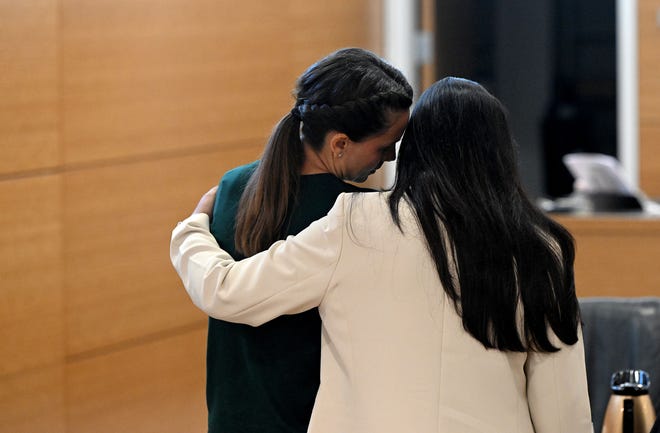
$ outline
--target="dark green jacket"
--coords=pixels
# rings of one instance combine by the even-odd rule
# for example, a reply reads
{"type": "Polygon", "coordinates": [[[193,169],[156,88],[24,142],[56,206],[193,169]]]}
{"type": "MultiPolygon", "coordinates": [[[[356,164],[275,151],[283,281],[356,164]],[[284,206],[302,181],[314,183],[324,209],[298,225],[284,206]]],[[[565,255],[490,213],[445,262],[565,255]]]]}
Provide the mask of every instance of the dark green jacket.
{"type": "MultiPolygon", "coordinates": [[[[321,325],[317,308],[300,314],[284,316],[258,327],[226,322],[209,318],[207,353],[207,396],[209,433],[306,433],[319,382],[321,325]]],[[[298,233],[314,221],[326,215],[340,193],[365,190],[343,182],[331,174],[302,175],[297,203],[289,217],[288,228],[281,238],[298,233]]],[[[246,184],[257,165],[256,162],[230,170],[222,178],[217,194],[211,226],[211,231],[221,247],[238,260],[243,257],[235,251],[234,236],[237,205],[246,184]]]]}

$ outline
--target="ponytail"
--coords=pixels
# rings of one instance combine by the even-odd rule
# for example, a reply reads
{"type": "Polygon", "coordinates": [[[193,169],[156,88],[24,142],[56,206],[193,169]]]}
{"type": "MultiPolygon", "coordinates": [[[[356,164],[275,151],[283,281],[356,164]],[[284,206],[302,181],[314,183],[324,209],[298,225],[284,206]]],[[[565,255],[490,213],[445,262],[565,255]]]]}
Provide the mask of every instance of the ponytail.
{"type": "Polygon", "coordinates": [[[289,112],[277,124],[266,146],[258,166],[248,182],[239,202],[236,221],[235,240],[236,250],[247,257],[265,249],[280,238],[290,208],[298,190],[300,174],[304,157],[303,147],[299,135],[300,118],[289,112]]]}
{"type": "Polygon", "coordinates": [[[389,125],[389,112],[407,110],[412,102],[413,90],[402,73],[372,53],[361,48],[346,48],[333,53],[309,67],[299,78],[293,95],[296,101],[292,110],[279,121],[267,143],[259,164],[249,180],[240,200],[236,217],[235,240],[236,250],[247,257],[265,249],[284,235],[287,230],[286,224],[299,189],[300,179],[305,156],[305,145],[310,151],[321,152],[325,143],[325,137],[329,131],[343,132],[352,140],[357,142],[386,130],[389,125]]]}

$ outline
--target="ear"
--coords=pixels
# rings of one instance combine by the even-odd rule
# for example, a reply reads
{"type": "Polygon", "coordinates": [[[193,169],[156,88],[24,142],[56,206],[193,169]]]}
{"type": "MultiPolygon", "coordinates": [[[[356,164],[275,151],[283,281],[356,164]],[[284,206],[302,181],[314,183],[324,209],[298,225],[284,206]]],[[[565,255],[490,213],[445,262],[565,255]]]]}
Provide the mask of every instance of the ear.
{"type": "Polygon", "coordinates": [[[334,157],[341,157],[346,150],[350,142],[349,138],[346,134],[334,131],[328,132],[328,140],[331,152],[334,157]]]}

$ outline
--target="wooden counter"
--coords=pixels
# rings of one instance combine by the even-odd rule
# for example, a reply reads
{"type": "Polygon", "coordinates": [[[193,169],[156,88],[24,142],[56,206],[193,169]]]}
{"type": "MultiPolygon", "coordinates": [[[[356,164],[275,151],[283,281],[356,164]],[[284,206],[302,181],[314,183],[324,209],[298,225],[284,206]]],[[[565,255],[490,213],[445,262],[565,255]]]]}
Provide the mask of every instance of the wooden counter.
{"type": "Polygon", "coordinates": [[[660,217],[656,216],[652,217],[636,214],[571,215],[553,214],[552,217],[567,228],[575,238],[577,248],[575,268],[577,293],[579,297],[596,296],[619,296],[623,297],[660,296],[660,217]]]}

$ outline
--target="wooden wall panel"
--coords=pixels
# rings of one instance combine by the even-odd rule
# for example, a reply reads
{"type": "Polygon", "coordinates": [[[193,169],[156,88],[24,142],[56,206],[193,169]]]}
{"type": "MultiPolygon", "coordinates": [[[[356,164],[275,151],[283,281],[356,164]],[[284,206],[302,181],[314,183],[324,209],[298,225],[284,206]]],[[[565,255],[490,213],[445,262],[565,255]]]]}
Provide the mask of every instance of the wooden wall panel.
{"type": "Polygon", "coordinates": [[[163,433],[206,432],[206,410],[204,389],[205,377],[205,347],[206,327],[197,330],[140,345],[105,355],[69,362],[67,370],[68,433],[116,433],[120,432],[141,433],[163,433]]]}
{"type": "Polygon", "coordinates": [[[63,133],[66,163],[70,163],[127,156],[247,138],[263,138],[292,104],[290,92],[298,75],[312,62],[335,49],[348,45],[372,47],[374,38],[364,27],[374,9],[372,2],[326,2],[314,3],[291,0],[256,2],[169,0],[157,3],[126,0],[65,0],[62,9],[63,133]]]}
{"type": "Polygon", "coordinates": [[[313,4],[306,0],[291,0],[288,26],[292,45],[290,50],[294,57],[293,62],[298,66],[294,73],[297,77],[310,64],[322,56],[342,47],[351,46],[358,46],[376,51],[380,46],[380,32],[373,34],[365,24],[376,27],[379,23],[381,11],[378,2],[371,1],[351,2],[317,2],[313,4]],[[298,32],[294,29],[305,29],[298,32]]]}
{"type": "Polygon", "coordinates": [[[160,2],[137,2],[133,0],[64,0],[62,10],[63,133],[66,163],[140,155],[172,149],[187,149],[206,144],[264,137],[292,103],[290,92],[298,72],[291,63],[289,35],[294,34],[286,1],[257,2],[168,0],[160,2]]]}
{"type": "Polygon", "coordinates": [[[646,125],[640,128],[640,144],[639,154],[640,158],[639,162],[640,170],[640,185],[642,190],[648,196],[656,199],[660,198],[660,118],[655,125],[646,125]]]}
{"type": "Polygon", "coordinates": [[[649,122],[655,125],[660,125],[660,73],[660,52],[659,48],[660,42],[660,0],[638,0],[639,56],[639,80],[640,92],[639,96],[640,110],[640,118],[642,125],[649,122]]]}
{"type": "MultiPolygon", "coordinates": [[[[435,0],[420,0],[420,6],[419,19],[420,31],[428,34],[432,41],[435,39],[436,29],[436,9],[437,5],[435,0]]],[[[433,54],[431,54],[431,58],[427,59],[427,63],[422,64],[420,67],[420,89],[415,91],[420,94],[441,77],[438,77],[435,68],[435,62],[433,59],[433,54]]],[[[432,47],[430,51],[434,51],[432,47]]]]}
{"type": "Polygon", "coordinates": [[[617,217],[573,217],[559,216],[555,218],[566,227],[576,239],[577,251],[575,267],[576,285],[577,294],[581,297],[596,296],[618,296],[627,297],[650,296],[660,296],[660,273],[656,272],[660,255],[660,219],[654,217],[649,219],[617,217]]]}
{"type": "Polygon", "coordinates": [[[660,0],[639,0],[638,6],[639,10],[639,82],[640,90],[639,94],[640,138],[640,186],[647,195],[655,198],[660,197],[660,72],[660,49],[660,0]]]}
{"type": "Polygon", "coordinates": [[[206,321],[205,316],[192,306],[169,260],[169,237],[175,222],[188,216],[203,193],[216,183],[227,169],[256,158],[262,148],[260,143],[235,149],[224,149],[195,155],[160,159],[72,171],[65,174],[64,235],[67,240],[65,248],[65,291],[67,302],[67,354],[75,354],[138,338],[195,322],[206,321]]]}
{"type": "Polygon", "coordinates": [[[64,362],[7,376],[0,376],[0,433],[33,433],[37,432],[62,433],[66,432],[64,396],[64,362]]]}
{"type": "Polygon", "coordinates": [[[44,176],[0,181],[0,201],[2,210],[0,217],[0,343],[0,376],[6,375],[63,361],[63,318],[60,206],[61,202],[61,176],[44,176]]]}
{"type": "Polygon", "coordinates": [[[57,0],[0,0],[0,96],[0,149],[2,153],[0,160],[0,175],[56,165],[59,161],[59,153],[57,135],[58,106],[57,19],[57,0]]]}

